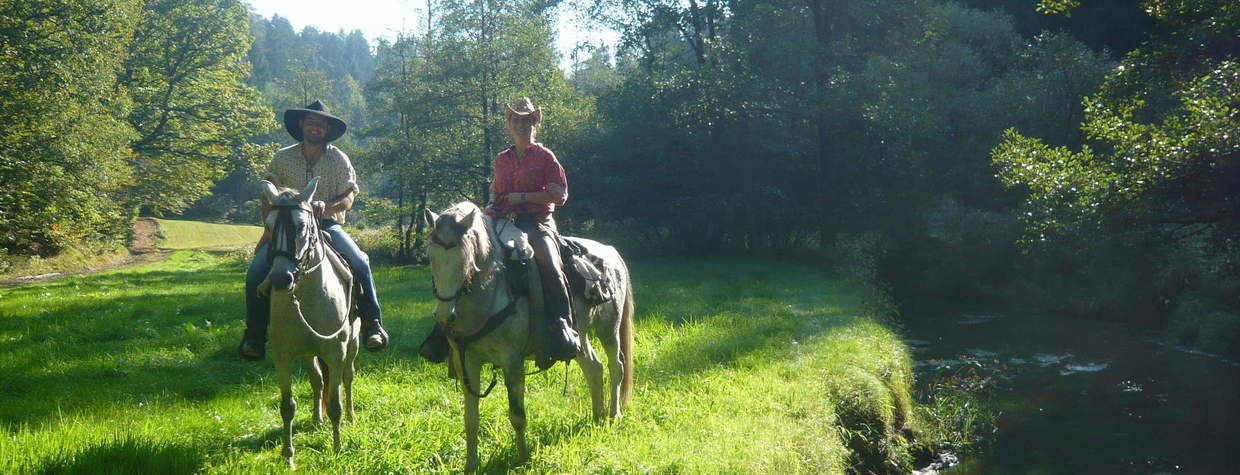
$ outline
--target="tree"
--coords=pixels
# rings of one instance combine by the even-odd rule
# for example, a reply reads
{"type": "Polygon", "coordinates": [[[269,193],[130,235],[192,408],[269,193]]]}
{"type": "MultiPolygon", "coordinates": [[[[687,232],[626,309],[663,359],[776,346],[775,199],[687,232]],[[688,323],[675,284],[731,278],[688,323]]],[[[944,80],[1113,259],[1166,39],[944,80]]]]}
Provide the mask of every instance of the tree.
{"type": "Polygon", "coordinates": [[[117,82],[125,56],[127,40],[132,34],[140,5],[128,0],[39,1],[11,0],[0,11],[0,123],[6,124],[0,130],[0,252],[49,256],[75,242],[115,244],[129,227],[122,209],[114,199],[117,192],[132,183],[127,163],[130,157],[128,145],[135,136],[132,128],[123,119],[131,108],[126,86],[117,82]]]}
{"type": "Polygon", "coordinates": [[[1098,288],[1127,301],[1137,301],[1142,308],[1123,317],[1144,314],[1150,321],[1163,322],[1180,343],[1232,355],[1240,353],[1240,307],[1235,299],[1240,287],[1240,205],[1234,194],[1240,187],[1240,53],[1240,3],[1204,0],[1178,2],[1150,0],[1143,4],[1161,28],[1146,44],[1126,54],[1093,95],[1084,100],[1085,116],[1081,129],[1090,143],[1080,147],[1060,146],[1010,129],[992,155],[1003,183],[1025,194],[1023,218],[1027,227],[1026,242],[1036,249],[1081,248],[1092,254],[1120,254],[1127,258],[1111,272],[1092,272],[1093,280],[1106,283],[1098,288]]]}
{"type": "Polygon", "coordinates": [[[127,61],[120,81],[131,91],[134,105],[127,120],[139,135],[131,147],[135,154],[132,165],[135,174],[143,178],[130,192],[129,202],[153,212],[180,211],[209,192],[214,182],[233,169],[248,169],[260,158],[259,149],[250,145],[249,138],[274,126],[258,92],[243,82],[250,70],[245,55],[250,45],[248,12],[245,6],[236,0],[149,0],[147,4],[127,61]]]}
{"type": "Polygon", "coordinates": [[[1232,196],[1240,184],[1240,84],[1239,40],[1234,33],[1240,26],[1240,7],[1233,2],[1204,0],[1189,2],[1147,1],[1148,10],[1167,30],[1151,42],[1127,55],[1097,92],[1085,101],[1086,113],[1082,131],[1096,144],[1076,151],[1066,147],[1055,147],[1010,129],[993,156],[1006,185],[1028,189],[1026,221],[1039,239],[1069,233],[1124,228],[1159,234],[1172,241],[1209,232],[1230,244],[1240,237],[1240,202],[1232,196]]]}
{"type": "Polygon", "coordinates": [[[383,163],[384,189],[401,210],[397,223],[407,250],[418,245],[410,240],[410,231],[417,226],[417,220],[411,219],[422,206],[438,206],[465,199],[484,204],[488,199],[492,159],[508,141],[502,129],[502,108],[509,100],[528,95],[550,113],[539,138],[562,154],[571,150],[573,127],[592,111],[589,103],[576,96],[556,65],[557,59],[552,44],[551,20],[544,1],[437,1],[430,4],[434,26],[420,35],[401,35],[394,43],[380,45],[375,79],[367,86],[372,124],[368,132],[375,144],[375,155],[383,163]]]}

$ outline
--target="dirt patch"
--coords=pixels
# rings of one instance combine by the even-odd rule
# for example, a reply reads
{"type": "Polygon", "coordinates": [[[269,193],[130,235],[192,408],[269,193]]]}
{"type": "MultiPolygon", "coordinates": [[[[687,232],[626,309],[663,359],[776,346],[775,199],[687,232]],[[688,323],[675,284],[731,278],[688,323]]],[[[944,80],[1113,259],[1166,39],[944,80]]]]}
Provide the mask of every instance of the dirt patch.
{"type": "Polygon", "coordinates": [[[160,239],[158,222],[152,218],[139,218],[135,223],[130,248],[131,252],[140,253],[151,252],[156,250],[156,245],[160,239]]]}

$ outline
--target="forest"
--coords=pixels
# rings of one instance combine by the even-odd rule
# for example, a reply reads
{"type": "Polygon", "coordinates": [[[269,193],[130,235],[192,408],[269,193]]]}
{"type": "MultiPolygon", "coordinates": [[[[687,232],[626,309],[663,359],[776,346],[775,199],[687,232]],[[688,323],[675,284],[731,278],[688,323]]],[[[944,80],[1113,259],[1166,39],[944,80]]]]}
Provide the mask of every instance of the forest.
{"type": "Polygon", "coordinates": [[[0,134],[0,267],[73,249],[103,250],[122,244],[138,216],[172,216],[243,223],[256,222],[256,181],[274,150],[290,141],[275,120],[281,111],[322,99],[351,126],[339,144],[355,161],[364,184],[353,224],[365,229],[371,255],[401,263],[424,259],[417,211],[467,199],[486,203],[491,160],[507,144],[500,109],[512,98],[528,95],[547,112],[540,140],[557,152],[571,179],[573,201],[559,214],[569,232],[595,236],[642,255],[753,255],[814,261],[825,267],[854,267],[904,301],[937,296],[975,302],[1006,302],[1030,309],[1161,329],[1178,341],[1211,352],[1240,356],[1240,269],[1237,262],[1240,205],[1231,197],[1240,179],[1236,61],[1240,7],[1227,0],[1167,1],[733,1],[595,0],[574,6],[552,1],[430,1],[419,30],[372,42],[359,32],[296,31],[284,17],[261,18],[236,0],[12,0],[1,17],[0,115],[7,125],[0,134]],[[623,33],[617,45],[579,44],[565,72],[554,46],[553,11],[571,8],[576,19],[623,33]]]}

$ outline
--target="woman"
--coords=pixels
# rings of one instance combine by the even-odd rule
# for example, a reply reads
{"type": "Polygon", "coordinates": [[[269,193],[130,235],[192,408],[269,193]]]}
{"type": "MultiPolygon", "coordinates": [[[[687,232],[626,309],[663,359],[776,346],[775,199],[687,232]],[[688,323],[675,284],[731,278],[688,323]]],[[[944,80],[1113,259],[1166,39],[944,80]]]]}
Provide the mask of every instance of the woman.
{"type": "MultiPolygon", "coordinates": [[[[568,283],[562,269],[556,227],[553,216],[556,207],[564,204],[567,198],[567,180],[563,169],[552,152],[535,140],[542,118],[542,111],[534,106],[529,98],[521,98],[505,109],[506,130],[514,142],[513,146],[499,153],[495,161],[493,181],[491,185],[492,201],[486,212],[495,218],[507,218],[528,234],[542,281],[545,320],[539,325],[547,336],[545,349],[536,356],[536,363],[541,369],[574,358],[580,351],[578,335],[573,328],[568,283]]],[[[447,346],[437,325],[419,350],[422,355],[432,361],[443,361],[447,353],[447,346]]]]}
{"type": "Polygon", "coordinates": [[[567,182],[564,170],[550,150],[535,141],[542,119],[542,111],[534,106],[529,98],[522,98],[505,108],[506,130],[514,142],[513,146],[500,153],[495,160],[493,181],[491,185],[492,201],[487,212],[496,217],[507,217],[528,234],[541,277],[543,292],[548,354],[538,355],[538,367],[548,367],[556,361],[567,361],[576,356],[580,349],[577,334],[573,329],[568,283],[562,269],[556,225],[553,216],[556,207],[565,204],[567,197],[567,182]]]}

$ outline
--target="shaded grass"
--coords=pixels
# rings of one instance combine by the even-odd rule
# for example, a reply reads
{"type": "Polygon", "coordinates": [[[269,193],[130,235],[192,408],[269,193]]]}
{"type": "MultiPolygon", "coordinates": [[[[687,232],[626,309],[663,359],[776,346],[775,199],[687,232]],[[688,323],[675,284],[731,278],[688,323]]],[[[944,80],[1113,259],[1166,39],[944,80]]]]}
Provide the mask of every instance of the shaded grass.
{"type": "MultiPolygon", "coordinates": [[[[481,454],[484,471],[592,472],[821,472],[902,470],[908,468],[910,360],[900,338],[865,311],[866,290],[805,267],[764,261],[663,260],[633,263],[638,304],[635,397],[624,421],[602,425],[589,421],[589,397],[578,369],[560,369],[529,378],[527,393],[532,459],[523,467],[512,467],[515,454],[502,385],[482,403],[481,454]]],[[[278,396],[270,363],[242,363],[233,355],[243,324],[242,281],[245,262],[198,252],[177,252],[164,262],[135,269],[0,290],[0,428],[0,472],[196,471],[229,472],[281,471],[278,396]]],[[[387,352],[362,355],[355,390],[358,422],[344,428],[344,452],[332,453],[330,429],[309,426],[309,386],[300,375],[295,389],[299,403],[296,444],[298,467],[311,472],[414,472],[459,470],[464,460],[460,391],[445,377],[446,368],[416,358],[416,346],[431,324],[430,276],[423,267],[379,267],[376,276],[393,345],[387,352]]]]}
{"type": "Polygon", "coordinates": [[[208,223],[196,221],[158,219],[162,240],[157,246],[166,249],[189,249],[205,247],[253,245],[261,236],[263,229],[258,226],[254,226],[208,223]]]}

